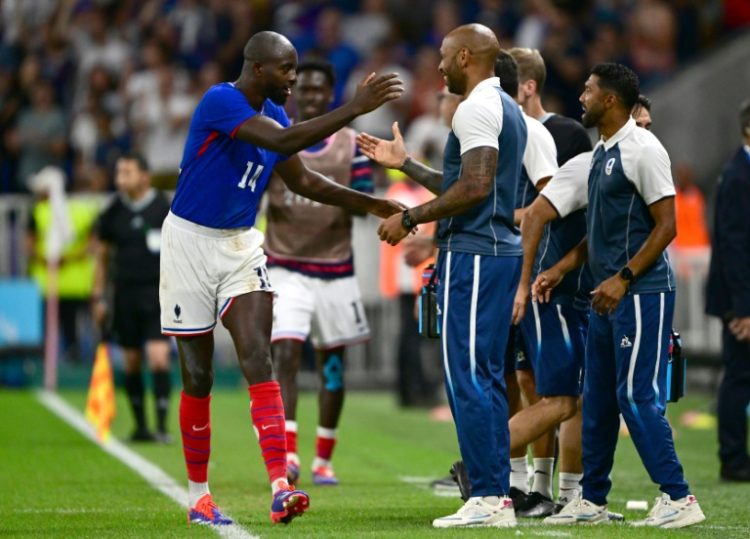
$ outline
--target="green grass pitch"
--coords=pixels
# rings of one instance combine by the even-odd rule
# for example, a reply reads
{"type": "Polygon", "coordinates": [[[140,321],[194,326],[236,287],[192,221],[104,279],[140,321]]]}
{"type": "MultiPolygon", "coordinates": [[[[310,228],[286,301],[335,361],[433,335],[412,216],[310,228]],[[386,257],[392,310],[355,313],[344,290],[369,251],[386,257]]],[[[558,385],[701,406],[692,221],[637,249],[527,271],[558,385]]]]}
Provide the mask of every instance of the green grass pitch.
{"type": "MultiPolygon", "coordinates": [[[[249,418],[247,391],[240,389],[216,391],[212,403],[213,442],[210,481],[215,500],[249,532],[264,538],[287,536],[311,538],[338,537],[593,537],[610,538],[677,537],[750,538],[750,486],[719,483],[715,430],[688,430],[676,424],[676,445],[692,487],[709,519],[704,524],[684,530],[643,530],[620,525],[552,529],[524,519],[518,529],[432,530],[430,520],[458,509],[460,500],[435,496],[425,486],[428,478],[443,476],[458,455],[453,425],[431,422],[424,411],[400,411],[389,394],[351,393],[346,402],[334,461],[341,487],[311,487],[309,469],[313,453],[316,411],[315,395],[302,395],[299,406],[300,444],[304,472],[299,486],[311,494],[311,511],[288,526],[269,523],[270,492],[249,418]]],[[[219,537],[212,529],[187,525],[184,510],[45,409],[30,392],[0,391],[3,425],[0,432],[0,537],[219,537]]],[[[609,505],[613,511],[623,511],[631,521],[644,513],[624,510],[626,499],[652,500],[659,493],[646,474],[629,439],[620,438],[609,505]]],[[[186,483],[179,441],[169,446],[137,445],[130,446],[181,483],[186,483]]],[[[124,396],[120,393],[114,435],[125,439],[132,425],[124,396]]],[[[708,408],[706,398],[691,397],[668,410],[674,425],[683,410],[708,408]]],[[[86,400],[84,391],[66,391],[61,394],[81,411],[86,400]]],[[[175,397],[171,417],[172,434],[178,433],[175,397]]]]}

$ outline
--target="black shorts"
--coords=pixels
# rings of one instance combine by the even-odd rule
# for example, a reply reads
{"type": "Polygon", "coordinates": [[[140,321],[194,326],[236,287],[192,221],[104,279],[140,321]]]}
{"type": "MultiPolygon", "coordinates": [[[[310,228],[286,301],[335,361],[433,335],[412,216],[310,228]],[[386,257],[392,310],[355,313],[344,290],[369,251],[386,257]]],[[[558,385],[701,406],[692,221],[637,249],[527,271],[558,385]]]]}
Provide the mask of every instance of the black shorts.
{"type": "Polygon", "coordinates": [[[512,325],[509,334],[505,354],[505,374],[519,370],[531,370],[532,366],[527,356],[525,345],[520,326],[512,325]]]}
{"type": "Polygon", "coordinates": [[[115,294],[112,325],[113,337],[120,346],[127,348],[141,348],[145,342],[153,340],[165,340],[169,338],[161,334],[159,295],[158,286],[134,286],[116,288],[115,294]]]}

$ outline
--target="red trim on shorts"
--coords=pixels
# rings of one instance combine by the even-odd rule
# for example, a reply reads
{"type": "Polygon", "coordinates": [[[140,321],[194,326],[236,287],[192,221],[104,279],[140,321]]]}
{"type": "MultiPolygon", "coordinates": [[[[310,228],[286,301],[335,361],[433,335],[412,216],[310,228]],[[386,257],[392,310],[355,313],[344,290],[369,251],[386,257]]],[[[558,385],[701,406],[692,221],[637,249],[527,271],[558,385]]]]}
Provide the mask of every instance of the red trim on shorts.
{"type": "Polygon", "coordinates": [[[219,315],[222,320],[229,311],[232,306],[234,304],[236,297],[231,297],[222,309],[219,315]]]}
{"type": "Polygon", "coordinates": [[[306,341],[306,338],[301,337],[297,336],[285,335],[279,335],[281,336],[273,337],[271,338],[271,342],[272,344],[283,340],[290,340],[303,343],[306,341]]]}
{"type": "Polygon", "coordinates": [[[181,337],[190,336],[197,336],[206,334],[211,332],[216,328],[213,325],[210,329],[191,332],[191,331],[182,332],[178,332],[166,331],[162,330],[160,334],[167,336],[181,337]]]}

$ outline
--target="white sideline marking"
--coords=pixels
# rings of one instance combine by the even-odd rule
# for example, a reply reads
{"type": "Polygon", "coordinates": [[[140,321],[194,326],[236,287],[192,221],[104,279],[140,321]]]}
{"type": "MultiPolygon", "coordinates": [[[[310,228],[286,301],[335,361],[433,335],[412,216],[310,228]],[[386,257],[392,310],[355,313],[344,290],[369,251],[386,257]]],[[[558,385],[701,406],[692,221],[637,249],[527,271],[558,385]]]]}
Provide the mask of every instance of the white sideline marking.
{"type": "MultiPolygon", "coordinates": [[[[97,445],[103,450],[116,458],[145,479],[147,483],[173,500],[184,509],[188,509],[188,494],[186,489],[178,484],[160,468],[127,447],[118,440],[111,437],[106,443],[101,443],[97,438],[93,427],[88,423],[80,412],[74,408],[55,393],[43,390],[37,392],[37,399],[53,413],[97,445]]],[[[217,527],[211,526],[220,536],[232,539],[259,539],[259,537],[250,533],[236,523],[232,525],[217,527]]]]}

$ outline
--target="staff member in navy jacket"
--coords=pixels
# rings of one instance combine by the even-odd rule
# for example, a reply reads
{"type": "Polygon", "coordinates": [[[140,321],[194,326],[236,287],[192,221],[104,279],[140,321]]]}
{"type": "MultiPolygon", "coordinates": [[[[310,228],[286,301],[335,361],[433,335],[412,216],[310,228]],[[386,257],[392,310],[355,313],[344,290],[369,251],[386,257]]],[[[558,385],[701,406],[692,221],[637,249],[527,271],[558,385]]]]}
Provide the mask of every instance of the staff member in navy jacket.
{"type": "Polygon", "coordinates": [[[711,263],[708,283],[706,313],[722,318],[724,323],[722,357],[725,369],[724,375],[719,391],[718,408],[721,479],[731,481],[750,481],[750,457],[748,450],[747,408],[750,401],[750,282],[746,281],[750,269],[750,99],[740,107],[740,120],[743,144],[724,168],[717,191],[711,263]]]}

